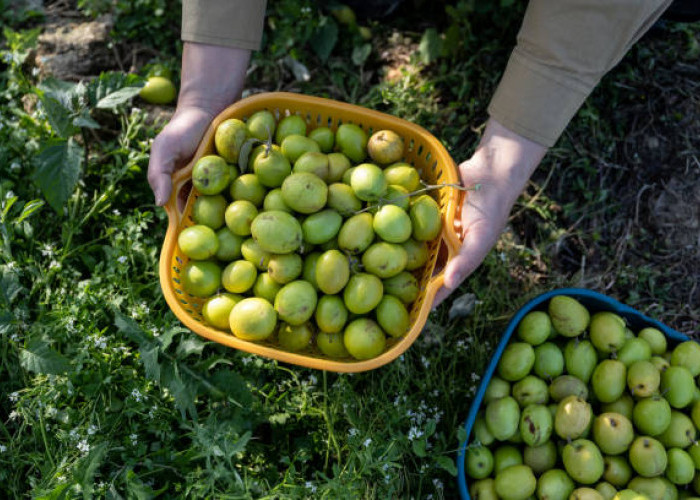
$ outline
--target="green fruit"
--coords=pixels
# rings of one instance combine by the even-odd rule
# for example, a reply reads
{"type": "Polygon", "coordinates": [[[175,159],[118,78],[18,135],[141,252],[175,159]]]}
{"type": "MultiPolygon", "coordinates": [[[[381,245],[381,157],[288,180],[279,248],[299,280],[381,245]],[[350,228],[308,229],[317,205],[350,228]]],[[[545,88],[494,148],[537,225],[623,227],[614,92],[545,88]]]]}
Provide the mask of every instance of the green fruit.
{"type": "Polygon", "coordinates": [[[247,167],[246,170],[251,171],[254,169],[255,160],[262,154],[266,154],[270,151],[274,151],[281,154],[281,148],[276,144],[270,144],[268,149],[268,144],[260,144],[253,148],[248,157],[247,167]]]}
{"type": "Polygon", "coordinates": [[[275,210],[280,211],[291,212],[291,210],[286,204],[282,196],[282,192],[280,188],[276,188],[269,191],[266,195],[263,202],[263,209],[266,211],[271,211],[275,210]]]}
{"type": "Polygon", "coordinates": [[[611,484],[606,482],[601,482],[596,485],[596,491],[601,495],[604,500],[612,500],[617,493],[617,489],[611,484]]]}
{"type": "MultiPolygon", "coordinates": [[[[284,155],[292,165],[304,154],[310,152],[320,153],[320,147],[314,140],[302,135],[293,134],[286,137],[280,144],[281,150],[284,155]]],[[[327,163],[326,165],[326,175],[327,173],[327,163]]]]}
{"type": "Polygon", "coordinates": [[[290,253],[288,254],[276,254],[271,256],[268,265],[268,275],[279,284],[286,284],[298,278],[302,272],[303,262],[301,256],[295,253],[290,253]]]}
{"type": "Polygon", "coordinates": [[[591,341],[595,347],[601,352],[606,353],[615,352],[621,349],[626,340],[625,333],[625,324],[623,319],[619,316],[610,312],[600,312],[593,315],[591,318],[589,330],[591,341]]]}
{"type": "Polygon", "coordinates": [[[656,439],[646,436],[640,436],[635,439],[631,445],[629,451],[629,460],[632,467],[640,476],[647,477],[653,477],[661,475],[667,467],[667,455],[663,445],[656,439]]]}
{"type": "Polygon", "coordinates": [[[407,258],[406,271],[412,271],[418,269],[425,265],[427,263],[429,256],[429,250],[426,242],[419,242],[410,238],[401,244],[407,254],[407,258]]]}
{"type": "Polygon", "coordinates": [[[317,304],[317,297],[316,292],[311,284],[303,280],[298,280],[287,284],[282,287],[275,297],[274,308],[281,320],[293,325],[299,325],[304,323],[310,319],[313,315],[317,304]]]}
{"type": "Polygon", "coordinates": [[[604,500],[603,495],[595,489],[591,488],[581,487],[574,490],[569,498],[571,500],[604,500]]]}
{"type": "Polygon", "coordinates": [[[548,311],[555,331],[566,337],[572,337],[580,335],[588,326],[590,319],[590,315],[587,309],[579,302],[574,298],[562,295],[558,295],[549,300],[548,311]]]}
{"type": "Polygon", "coordinates": [[[269,252],[264,250],[256,241],[251,238],[249,238],[242,243],[241,248],[241,252],[245,260],[253,264],[259,271],[267,271],[272,254],[269,252]]]}
{"type": "Polygon", "coordinates": [[[373,216],[366,212],[364,212],[351,217],[344,222],[338,234],[338,244],[341,249],[352,254],[357,254],[365,251],[370,245],[374,239],[373,216]]]}
{"type": "Polygon", "coordinates": [[[273,188],[281,186],[285,178],[291,174],[291,167],[290,163],[282,153],[277,151],[271,150],[269,153],[263,152],[256,157],[253,164],[253,170],[261,185],[273,188]]]}
{"type": "Polygon", "coordinates": [[[535,360],[534,350],[531,345],[523,342],[512,342],[506,347],[498,364],[498,370],[499,376],[505,380],[512,382],[522,379],[530,372],[535,360]]]}
{"type": "Polygon", "coordinates": [[[257,270],[253,264],[244,260],[240,260],[229,263],[223,271],[221,279],[223,287],[229,292],[241,294],[247,292],[255,283],[257,276],[257,270]]]}
{"type": "Polygon", "coordinates": [[[362,264],[367,271],[383,279],[395,276],[404,270],[407,262],[407,255],[404,249],[400,245],[382,242],[372,244],[362,255],[362,264]]]}
{"type": "Polygon", "coordinates": [[[588,383],[597,365],[597,354],[591,342],[587,340],[572,339],[568,341],[564,350],[564,355],[566,370],[569,374],[575,376],[585,383],[588,383]]]}
{"type": "Polygon", "coordinates": [[[698,400],[694,402],[694,403],[691,410],[691,418],[694,424],[697,429],[700,429],[700,400],[698,400]]]}
{"type": "Polygon", "coordinates": [[[617,455],[626,451],[634,438],[634,429],[629,419],[621,414],[613,413],[603,413],[595,417],[593,424],[593,437],[595,442],[603,453],[610,455],[617,455]]]}
{"type": "Polygon", "coordinates": [[[395,276],[382,281],[384,292],[387,294],[395,296],[401,300],[405,304],[410,304],[416,300],[420,292],[418,282],[414,276],[408,272],[404,271],[395,276]]]}
{"type": "Polygon", "coordinates": [[[303,173],[303,172],[315,174],[325,182],[328,182],[328,173],[329,169],[328,164],[328,158],[326,154],[320,152],[310,151],[302,154],[294,163],[293,172],[296,173],[303,173]]]}
{"type": "Polygon", "coordinates": [[[330,153],[333,149],[334,144],[335,140],[335,134],[330,128],[326,127],[319,127],[309,132],[308,137],[312,139],[317,142],[320,148],[323,153],[330,153]]]}
{"type": "Polygon", "coordinates": [[[274,136],[277,124],[274,116],[269,110],[261,110],[254,113],[247,120],[246,124],[248,131],[248,135],[262,141],[266,141],[271,140],[274,136]]]}
{"type": "Polygon", "coordinates": [[[374,202],[385,195],[387,190],[388,185],[381,169],[376,165],[369,163],[364,163],[355,167],[351,175],[350,184],[356,196],[361,200],[370,202],[374,202]]]}
{"type": "Polygon", "coordinates": [[[510,383],[494,375],[489,382],[485,392],[483,401],[486,405],[491,401],[510,395],[511,389],[510,383]]]}
{"type": "Polygon", "coordinates": [[[613,500],[650,500],[648,496],[642,494],[630,489],[625,489],[618,492],[613,498],[613,500]]]}
{"type": "Polygon", "coordinates": [[[287,136],[294,135],[298,135],[305,136],[306,134],[307,127],[306,123],[302,117],[298,115],[290,115],[281,119],[277,127],[275,135],[275,141],[277,144],[281,144],[287,136]]]}
{"type": "Polygon", "coordinates": [[[490,475],[493,469],[494,460],[491,452],[486,446],[469,446],[466,451],[465,458],[466,472],[468,476],[474,479],[483,479],[490,475]]]}
{"type": "Polygon", "coordinates": [[[604,467],[603,479],[617,487],[624,487],[629,481],[632,474],[632,470],[625,456],[604,456],[604,467]]]}
{"type": "Polygon", "coordinates": [[[263,340],[271,336],[275,329],[277,322],[277,316],[271,304],[263,298],[252,297],[254,298],[246,298],[237,303],[232,310],[230,316],[230,329],[235,336],[244,340],[255,341],[263,340]]]}
{"type": "Polygon", "coordinates": [[[638,332],[638,337],[645,340],[651,347],[653,355],[660,355],[666,352],[667,346],[666,336],[658,329],[651,327],[647,327],[638,332]]]}
{"type": "MultiPolygon", "coordinates": [[[[523,464],[523,457],[519,448],[511,445],[500,445],[495,450],[493,454],[494,458],[494,472],[495,474],[513,465],[518,465],[523,464]]],[[[486,425],[483,417],[480,417],[484,426],[486,425]]],[[[482,440],[481,444],[487,445],[482,440]]],[[[493,436],[489,433],[493,441],[493,436]]]]}
{"type": "Polygon", "coordinates": [[[635,404],[634,400],[630,395],[625,393],[621,397],[614,401],[610,403],[604,403],[600,405],[600,411],[605,412],[618,413],[623,415],[629,419],[632,419],[633,412],[633,408],[635,404]]]}
{"type": "Polygon", "coordinates": [[[671,422],[664,432],[658,436],[659,441],[667,448],[674,447],[685,448],[691,445],[696,439],[697,432],[691,419],[686,415],[679,411],[672,410],[671,415],[671,422]]]}
{"type": "Polygon", "coordinates": [[[695,465],[692,457],[685,451],[679,448],[672,448],[667,451],[668,465],[665,472],[666,477],[674,484],[681,485],[689,484],[693,480],[695,473],[695,465]]]}
{"type": "Polygon", "coordinates": [[[334,209],[343,216],[346,217],[352,216],[356,212],[362,209],[362,202],[355,196],[354,192],[350,186],[342,183],[334,183],[328,186],[327,204],[330,208],[334,209]]]}
{"type": "Polygon", "coordinates": [[[229,185],[230,179],[230,170],[226,162],[222,157],[214,155],[208,155],[201,158],[196,162],[192,170],[192,183],[199,193],[205,195],[216,195],[220,193],[229,185]]]}
{"type": "Polygon", "coordinates": [[[303,239],[307,243],[314,245],[323,244],[333,239],[338,233],[343,222],[342,216],[337,211],[330,209],[326,209],[308,216],[302,224],[303,239]]]}
{"type": "Polygon", "coordinates": [[[320,351],[327,356],[333,358],[344,358],[350,356],[343,342],[343,332],[337,332],[331,333],[323,332],[319,332],[316,336],[316,344],[320,351]]]}
{"type": "Polygon", "coordinates": [[[351,160],[356,163],[360,163],[366,156],[366,150],[368,138],[366,132],[356,125],[347,123],[349,124],[341,124],[336,131],[335,140],[336,147],[351,160]]]}
{"type": "Polygon", "coordinates": [[[648,397],[657,392],[660,384],[660,373],[656,367],[649,361],[634,361],[629,367],[628,365],[627,378],[627,384],[630,391],[635,397],[648,397]]]}
{"type": "Polygon", "coordinates": [[[669,362],[664,358],[660,356],[652,356],[651,360],[649,361],[656,367],[659,372],[663,372],[664,371],[669,367],[671,366],[669,362]]]}
{"type": "Polygon", "coordinates": [[[330,8],[330,12],[340,24],[350,27],[354,27],[356,24],[356,17],[355,13],[352,8],[344,4],[336,4],[330,8]]]}
{"type": "Polygon", "coordinates": [[[554,401],[559,402],[569,396],[576,396],[586,400],[588,397],[588,389],[585,383],[576,377],[568,375],[562,375],[555,378],[550,385],[549,392],[551,397],[554,401]]]}
{"type": "Polygon", "coordinates": [[[291,214],[281,211],[261,212],[253,221],[251,225],[251,233],[253,238],[260,246],[264,250],[272,253],[283,254],[293,252],[299,248],[303,240],[301,224],[291,214]]]}
{"type": "MultiPolygon", "coordinates": [[[[488,446],[495,441],[495,437],[489,431],[482,414],[480,413],[475,420],[474,425],[472,430],[473,434],[472,442],[481,445],[488,446]]],[[[494,457],[494,465],[495,463],[495,454],[494,457]]]]}
{"type": "Polygon", "coordinates": [[[570,443],[565,446],[562,454],[562,460],[566,471],[573,480],[582,484],[594,484],[602,477],[604,469],[604,462],[600,451],[594,443],[585,439],[579,439],[570,443]]]}
{"type": "Polygon", "coordinates": [[[239,159],[241,148],[248,137],[248,130],[245,123],[238,119],[232,118],[220,123],[215,132],[214,141],[217,153],[229,163],[237,164],[239,159]]]}
{"type": "Polygon", "coordinates": [[[528,375],[514,384],[512,393],[513,397],[517,400],[520,406],[523,407],[535,404],[545,404],[548,402],[549,398],[548,386],[544,381],[532,375],[528,375]]]}
{"type": "Polygon", "coordinates": [[[178,234],[178,245],[183,254],[191,259],[198,260],[204,260],[214,256],[219,248],[219,241],[214,230],[207,226],[203,225],[196,225],[185,228],[178,234]]]}
{"type": "Polygon", "coordinates": [[[317,286],[323,293],[331,295],[338,293],[345,287],[350,278],[350,268],[347,256],[337,250],[328,250],[319,257],[316,263],[315,277],[317,286]]]}
{"type": "Polygon", "coordinates": [[[348,352],[355,358],[359,360],[365,360],[373,358],[377,356],[383,352],[386,345],[386,338],[384,333],[378,324],[372,320],[367,318],[360,318],[349,323],[346,327],[344,332],[343,341],[348,352]]]}
{"type": "Polygon", "coordinates": [[[347,321],[348,317],[348,311],[342,299],[336,295],[324,295],[319,299],[315,313],[315,321],[320,330],[327,333],[334,333],[341,332],[347,321]]]}
{"type": "Polygon", "coordinates": [[[439,205],[430,195],[420,195],[411,200],[409,213],[413,227],[413,238],[419,241],[430,241],[438,237],[442,228],[442,219],[439,205]]]}
{"type": "Polygon", "coordinates": [[[700,442],[696,442],[686,449],[693,460],[695,468],[700,471],[700,442]]]}
{"type": "Polygon", "coordinates": [[[551,414],[546,406],[539,404],[532,404],[522,409],[519,426],[521,435],[526,445],[533,447],[537,447],[542,445],[549,440],[552,432],[553,423],[551,414]]]}
{"type": "Polygon", "coordinates": [[[355,168],[356,167],[349,167],[343,174],[342,179],[341,177],[341,182],[350,186],[352,174],[355,168]]]}
{"type": "Polygon", "coordinates": [[[492,401],[486,406],[485,418],[488,429],[497,440],[502,441],[509,439],[518,432],[520,417],[520,410],[516,400],[510,396],[506,396],[497,400],[492,401]]]}
{"type": "Polygon", "coordinates": [[[344,301],[347,308],[351,313],[358,314],[366,314],[376,307],[380,302],[383,295],[383,285],[381,280],[372,274],[364,273],[358,273],[351,276],[343,292],[344,301]]]}
{"type": "Polygon", "coordinates": [[[404,150],[404,141],[396,132],[389,130],[381,130],[372,134],[368,140],[367,145],[367,151],[371,159],[378,164],[382,165],[386,165],[397,162],[402,159],[404,150]]]}
{"type": "Polygon", "coordinates": [[[319,252],[312,252],[306,256],[304,260],[304,264],[302,274],[304,280],[312,284],[313,287],[318,290],[318,286],[316,282],[316,267],[318,259],[322,253],[319,252]]]}
{"type": "Polygon", "coordinates": [[[296,352],[306,349],[310,344],[312,336],[312,330],[308,323],[300,325],[290,325],[283,323],[279,326],[278,335],[278,340],[279,344],[283,349],[296,352]]]}
{"type": "Polygon", "coordinates": [[[664,500],[676,500],[678,497],[678,492],[676,488],[671,482],[664,478],[659,477],[653,478],[647,478],[636,476],[629,482],[628,487],[646,498],[664,500]]]}
{"type": "Polygon", "coordinates": [[[624,364],[618,360],[606,359],[597,364],[592,376],[591,382],[594,393],[600,402],[607,403],[613,402],[621,397],[625,390],[626,386],[626,368],[624,364]]]}
{"type": "Polygon", "coordinates": [[[693,400],[695,388],[695,384],[691,372],[683,366],[671,366],[661,373],[661,379],[660,390],[671,406],[679,409],[684,408],[690,404],[693,400]]]}
{"type": "Polygon", "coordinates": [[[592,418],[592,410],[590,405],[584,400],[576,396],[568,396],[559,402],[554,419],[554,428],[557,435],[564,439],[574,439],[578,438],[584,434],[590,426],[592,418]]]}
{"type": "Polygon", "coordinates": [[[390,243],[402,243],[408,240],[412,232],[412,224],[409,215],[402,209],[395,205],[383,205],[374,216],[373,223],[373,228],[376,234],[383,240],[390,243]]]}
{"type": "Polygon", "coordinates": [[[406,189],[407,192],[413,192],[421,188],[421,184],[420,175],[414,167],[407,163],[396,163],[389,166],[383,171],[389,185],[398,185],[406,189]]]}
{"type": "Polygon", "coordinates": [[[282,286],[282,285],[270,277],[268,273],[260,273],[257,278],[253,286],[253,294],[257,297],[262,298],[273,304],[276,296],[282,286]]]}
{"type": "MultiPolygon", "coordinates": [[[[328,153],[328,183],[337,183],[342,182],[343,177],[347,170],[351,168],[351,163],[347,156],[338,152],[328,153]]],[[[323,147],[321,151],[326,152],[323,147]]]]}
{"type": "Polygon", "coordinates": [[[644,435],[657,436],[661,434],[667,430],[671,422],[672,410],[666,399],[660,396],[653,396],[651,397],[642,399],[636,403],[633,410],[632,417],[634,424],[640,433],[644,435]]]}
{"type": "Polygon", "coordinates": [[[228,228],[224,227],[217,232],[216,234],[219,241],[219,248],[215,255],[216,258],[225,262],[229,262],[240,257],[241,257],[241,248],[243,241],[243,237],[233,234],[228,228]]]}
{"type": "Polygon", "coordinates": [[[384,199],[384,203],[397,206],[407,212],[410,208],[410,196],[407,190],[401,186],[388,184],[386,193],[383,198],[384,199]]]}
{"type": "Polygon", "coordinates": [[[670,362],[672,366],[681,366],[687,369],[693,377],[700,375],[700,343],[691,340],[680,343],[676,346],[673,351],[670,362]]]}
{"type": "Polygon", "coordinates": [[[310,214],[318,211],[326,205],[328,189],[324,181],[314,174],[306,173],[293,173],[285,179],[282,185],[282,197],[286,205],[298,212],[305,214],[310,214]]]}
{"type": "Polygon", "coordinates": [[[518,337],[522,340],[529,343],[534,346],[538,346],[547,340],[551,333],[551,322],[547,313],[540,311],[532,311],[525,315],[518,325],[517,332],[518,337]]]}
{"type": "Polygon", "coordinates": [[[249,201],[245,200],[233,201],[226,209],[225,214],[225,221],[226,225],[231,232],[239,236],[247,236],[251,234],[251,225],[253,221],[258,215],[258,211],[255,205],[249,201]]]}
{"type": "Polygon", "coordinates": [[[530,467],[536,475],[539,475],[546,471],[551,469],[556,465],[557,459],[557,448],[553,441],[548,441],[543,444],[538,446],[525,446],[523,454],[523,458],[524,464],[530,467]]]}
{"type": "Polygon", "coordinates": [[[514,465],[501,471],[496,475],[495,482],[495,487],[498,497],[507,500],[523,500],[527,499],[533,495],[537,486],[537,481],[530,467],[523,465],[514,465]]]}
{"type": "Polygon", "coordinates": [[[650,345],[643,339],[637,338],[629,338],[625,342],[617,353],[617,359],[622,362],[628,367],[636,361],[650,361],[652,353],[650,345]]]}
{"type": "Polygon", "coordinates": [[[256,175],[252,174],[244,174],[234,180],[230,186],[230,195],[233,200],[247,200],[257,207],[262,205],[266,192],[265,187],[261,184],[256,175]]]}
{"type": "Polygon", "coordinates": [[[568,500],[575,487],[574,483],[564,470],[558,469],[550,469],[542,474],[538,479],[537,490],[537,498],[541,500],[568,500]]]}
{"type": "Polygon", "coordinates": [[[561,351],[557,345],[551,342],[546,342],[534,348],[535,356],[535,361],[533,367],[534,373],[539,377],[545,379],[552,379],[557,377],[563,373],[564,367],[564,357],[561,351]]]}
{"type": "Polygon", "coordinates": [[[151,104],[160,104],[158,105],[168,104],[175,100],[177,93],[177,89],[171,80],[164,76],[152,76],[147,79],[146,85],[139,91],[139,96],[145,101],[151,104]]]}
{"type": "Polygon", "coordinates": [[[195,223],[207,226],[215,230],[218,229],[224,225],[224,215],[227,205],[226,199],[221,195],[200,195],[195,201],[192,210],[192,217],[195,223]]]}
{"type": "Polygon", "coordinates": [[[202,315],[206,323],[218,329],[229,331],[230,327],[229,319],[230,313],[234,306],[244,298],[242,296],[226,293],[222,293],[211,297],[206,301],[202,307],[202,315]]]}
{"type": "Polygon", "coordinates": [[[410,329],[410,320],[409,313],[403,303],[396,297],[389,295],[384,295],[377,307],[376,312],[377,321],[384,331],[392,337],[401,337],[410,329]]]}
{"type": "Polygon", "coordinates": [[[491,478],[484,479],[472,482],[469,486],[469,495],[476,500],[497,500],[498,498],[495,488],[495,481],[491,478]]]}

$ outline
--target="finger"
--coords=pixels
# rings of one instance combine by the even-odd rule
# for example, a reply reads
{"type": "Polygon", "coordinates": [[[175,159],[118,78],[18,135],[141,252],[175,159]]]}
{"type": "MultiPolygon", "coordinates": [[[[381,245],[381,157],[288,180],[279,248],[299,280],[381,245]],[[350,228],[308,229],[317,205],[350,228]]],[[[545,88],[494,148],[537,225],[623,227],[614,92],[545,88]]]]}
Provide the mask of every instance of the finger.
{"type": "Polygon", "coordinates": [[[160,136],[157,137],[152,146],[148,170],[148,181],[154,193],[156,205],[162,206],[169,200],[172,189],[172,185],[171,176],[175,168],[175,160],[173,152],[169,144],[167,131],[163,131],[160,136]]]}
{"type": "Polygon", "coordinates": [[[466,228],[464,241],[460,249],[459,254],[448,262],[445,271],[445,275],[444,286],[451,290],[456,289],[481,263],[497,240],[500,229],[500,226],[495,228],[490,226],[494,223],[481,218],[470,226],[466,228]]]}
{"type": "Polygon", "coordinates": [[[436,295],[433,301],[432,308],[435,309],[451,294],[452,290],[444,287],[441,287],[436,294],[436,295]]]}

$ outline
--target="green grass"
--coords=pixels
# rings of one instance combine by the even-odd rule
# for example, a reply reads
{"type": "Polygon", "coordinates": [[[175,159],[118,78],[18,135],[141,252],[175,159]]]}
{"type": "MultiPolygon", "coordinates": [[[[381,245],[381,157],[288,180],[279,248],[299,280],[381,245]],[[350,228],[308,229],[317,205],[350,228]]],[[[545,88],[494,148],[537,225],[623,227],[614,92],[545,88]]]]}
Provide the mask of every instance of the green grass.
{"type": "MultiPolygon", "coordinates": [[[[89,147],[78,164],[78,180],[56,212],[31,180],[39,148],[59,136],[44,107],[35,105],[37,80],[26,57],[36,38],[27,30],[41,22],[33,15],[9,19],[0,72],[0,242],[0,495],[4,498],[152,498],[455,498],[455,460],[463,422],[485,366],[510,316],[531,297],[555,287],[577,284],[607,292],[687,332],[697,331],[699,312],[689,284],[697,274],[665,269],[663,258],[673,243],[641,224],[625,225],[640,209],[635,205],[647,170],[626,158],[635,116],[647,117],[641,102],[668,123],[667,133],[683,134],[672,126],[678,110],[667,105],[668,85],[678,60],[697,65],[699,26],[673,28],[662,38],[645,39],[597,90],[542,165],[514,210],[509,232],[455,295],[472,292],[478,301],[469,317],[449,320],[449,302],[432,313],[420,338],[400,359],[375,371],[353,375],[333,374],[289,366],[205,342],[183,328],[165,304],[158,284],[157,261],[167,221],[163,211],[154,207],[145,176],[150,142],[163,124],[150,122],[145,105],[137,101],[98,111],[91,100],[74,111],[93,117],[101,128],[75,133],[75,145],[89,137],[89,147]],[[648,253],[630,251],[643,244],[648,253]]],[[[309,0],[270,1],[265,48],[254,56],[248,87],[267,90],[283,89],[336,98],[382,110],[424,125],[443,141],[457,160],[467,158],[477,141],[486,106],[512,46],[523,6],[473,10],[473,1],[454,2],[444,14],[424,2],[386,22],[372,24],[375,45],[397,51],[407,40],[423,48],[391,83],[382,79],[382,50],[366,52],[360,36],[343,26],[327,62],[320,60],[313,41],[329,18],[309,0]],[[284,61],[289,55],[306,66],[312,77],[298,82],[284,61]],[[431,26],[447,37],[442,44],[423,30],[431,26]]],[[[124,50],[145,31],[159,33],[153,43],[165,65],[177,66],[177,2],[84,2],[77,5],[90,16],[111,9],[124,29],[118,42],[124,50]],[[153,18],[142,13],[162,8],[153,18]]],[[[688,137],[689,145],[671,151],[672,165],[691,159],[698,149],[697,137],[688,137]]],[[[674,92],[698,105],[689,77],[674,92]]],[[[92,85],[127,85],[119,75],[106,75],[92,85]]]]}

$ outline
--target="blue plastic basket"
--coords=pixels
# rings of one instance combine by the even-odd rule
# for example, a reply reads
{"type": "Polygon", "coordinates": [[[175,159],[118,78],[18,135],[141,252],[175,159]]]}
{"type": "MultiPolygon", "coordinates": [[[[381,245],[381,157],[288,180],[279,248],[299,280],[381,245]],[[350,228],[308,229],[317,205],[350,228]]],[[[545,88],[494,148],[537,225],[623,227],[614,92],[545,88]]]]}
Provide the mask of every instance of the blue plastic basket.
{"type": "Polygon", "coordinates": [[[561,288],[540,295],[526,303],[513,317],[509,323],[485,372],[475,397],[471,405],[464,427],[466,431],[466,439],[460,446],[457,459],[458,471],[458,483],[461,496],[463,500],[470,500],[467,484],[464,462],[467,444],[479,409],[483,400],[485,392],[504,350],[522,318],[528,313],[534,310],[544,310],[550,298],[560,295],[565,295],[575,298],[591,310],[600,311],[611,311],[626,319],[631,329],[637,331],[645,327],[654,327],[665,333],[669,339],[680,342],[690,340],[687,336],[647,316],[628,306],[600,293],[585,289],[571,288],[561,288]]]}

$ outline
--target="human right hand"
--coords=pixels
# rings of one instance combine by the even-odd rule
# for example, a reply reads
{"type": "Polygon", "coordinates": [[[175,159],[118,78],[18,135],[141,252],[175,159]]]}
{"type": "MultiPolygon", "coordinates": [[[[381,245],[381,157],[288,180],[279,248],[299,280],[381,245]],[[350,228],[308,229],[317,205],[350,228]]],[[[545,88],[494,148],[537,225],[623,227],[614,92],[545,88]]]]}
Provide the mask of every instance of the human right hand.
{"type": "Polygon", "coordinates": [[[490,119],[480,142],[472,157],[459,165],[461,184],[470,190],[466,193],[466,198],[461,210],[461,226],[457,228],[462,244],[458,254],[447,263],[445,271],[444,285],[437,293],[433,306],[437,306],[448,296],[479,266],[498,239],[508,219],[512,207],[546,152],[547,148],[527,139],[508,129],[493,119],[490,119]]]}
{"type": "Polygon", "coordinates": [[[224,109],[240,98],[250,55],[249,50],[186,42],[184,46],[182,61],[182,80],[176,111],[169,123],[158,135],[152,144],[148,170],[148,180],[154,193],[156,205],[162,206],[170,199],[172,188],[171,175],[178,169],[186,165],[193,155],[211,121],[224,109]]]}

